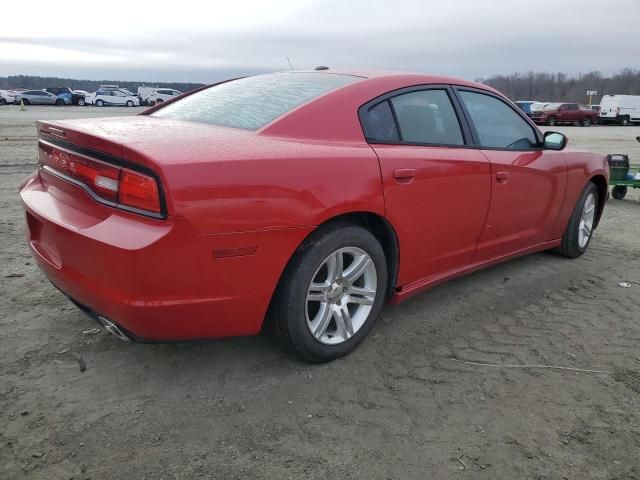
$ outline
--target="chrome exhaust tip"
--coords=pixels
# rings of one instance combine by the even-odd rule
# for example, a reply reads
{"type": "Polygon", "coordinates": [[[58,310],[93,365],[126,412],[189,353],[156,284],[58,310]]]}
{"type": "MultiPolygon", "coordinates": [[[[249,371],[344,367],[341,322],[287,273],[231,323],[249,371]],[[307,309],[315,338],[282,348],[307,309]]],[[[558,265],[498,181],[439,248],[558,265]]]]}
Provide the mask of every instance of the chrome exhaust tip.
{"type": "Polygon", "coordinates": [[[123,341],[127,342],[131,342],[131,340],[116,324],[105,318],[101,316],[98,316],[98,320],[106,330],[117,337],[123,341]]]}

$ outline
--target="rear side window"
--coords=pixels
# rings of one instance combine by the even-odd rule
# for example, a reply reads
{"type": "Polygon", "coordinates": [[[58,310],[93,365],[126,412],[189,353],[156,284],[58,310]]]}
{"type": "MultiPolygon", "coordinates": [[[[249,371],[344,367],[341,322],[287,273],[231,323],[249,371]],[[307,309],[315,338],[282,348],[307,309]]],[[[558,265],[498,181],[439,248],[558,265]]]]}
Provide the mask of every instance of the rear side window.
{"type": "Polygon", "coordinates": [[[459,93],[475,127],[480,143],[484,147],[518,150],[527,150],[537,147],[537,139],[531,126],[511,108],[504,102],[492,96],[468,91],[460,91],[459,93]]]}
{"type": "Polygon", "coordinates": [[[395,111],[399,126],[401,139],[404,142],[427,144],[458,145],[463,145],[464,141],[459,122],[448,95],[445,90],[426,90],[407,93],[392,98],[391,102],[395,111]]]}
{"type": "Polygon", "coordinates": [[[330,91],[358,81],[359,77],[335,74],[287,72],[249,77],[224,83],[193,94],[170,104],[151,114],[157,117],[197,122],[249,130],[256,130],[298,106],[330,91]]]}
{"type": "Polygon", "coordinates": [[[396,125],[390,105],[388,101],[384,101],[368,109],[362,117],[362,121],[366,139],[371,143],[399,142],[399,136],[397,130],[396,125]]]}

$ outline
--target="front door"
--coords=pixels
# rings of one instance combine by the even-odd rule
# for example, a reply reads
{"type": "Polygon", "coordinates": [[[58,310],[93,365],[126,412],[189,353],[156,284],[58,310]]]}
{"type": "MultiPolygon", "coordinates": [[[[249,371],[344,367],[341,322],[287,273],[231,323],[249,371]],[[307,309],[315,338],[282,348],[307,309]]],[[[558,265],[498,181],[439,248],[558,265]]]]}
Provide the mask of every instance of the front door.
{"type": "Polygon", "coordinates": [[[491,163],[492,191],[490,208],[486,223],[479,242],[474,262],[489,260],[551,240],[551,232],[563,201],[567,178],[566,161],[561,151],[543,150],[535,130],[512,106],[496,96],[471,90],[458,89],[458,95],[469,116],[481,152],[491,163]]]}
{"type": "Polygon", "coordinates": [[[457,270],[471,263],[489,206],[491,185],[489,161],[480,151],[470,147],[471,138],[468,130],[462,128],[451,100],[452,91],[446,87],[434,87],[407,91],[388,97],[366,110],[363,120],[367,138],[379,158],[384,191],[387,218],[395,228],[402,248],[398,286],[457,270]]]}

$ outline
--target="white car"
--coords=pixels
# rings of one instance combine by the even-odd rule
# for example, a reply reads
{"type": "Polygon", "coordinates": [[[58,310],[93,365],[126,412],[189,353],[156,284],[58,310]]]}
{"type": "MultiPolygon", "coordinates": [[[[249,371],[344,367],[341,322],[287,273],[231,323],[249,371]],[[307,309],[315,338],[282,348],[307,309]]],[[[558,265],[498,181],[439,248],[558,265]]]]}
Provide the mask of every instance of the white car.
{"type": "Polygon", "coordinates": [[[105,106],[126,106],[131,107],[141,105],[138,97],[131,94],[131,92],[126,92],[122,90],[100,89],[85,98],[85,103],[95,105],[100,107],[105,106]]]}
{"type": "Polygon", "coordinates": [[[169,100],[183,93],[179,91],[171,89],[165,89],[161,88],[155,90],[147,99],[147,103],[150,105],[155,105],[156,103],[160,103],[164,101],[169,100]]]}
{"type": "Polygon", "coordinates": [[[13,104],[17,93],[13,91],[7,90],[0,90],[0,105],[9,104],[13,104]]]}

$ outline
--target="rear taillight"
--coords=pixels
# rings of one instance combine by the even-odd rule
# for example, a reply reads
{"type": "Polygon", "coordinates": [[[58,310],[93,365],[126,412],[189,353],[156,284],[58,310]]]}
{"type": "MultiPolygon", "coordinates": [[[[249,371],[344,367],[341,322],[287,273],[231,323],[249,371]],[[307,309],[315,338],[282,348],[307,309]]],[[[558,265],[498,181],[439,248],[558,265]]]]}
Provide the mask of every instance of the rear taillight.
{"type": "Polygon", "coordinates": [[[119,203],[135,208],[157,213],[161,212],[160,198],[157,183],[155,179],[149,176],[124,168],[122,168],[120,176],[119,189],[118,193],[119,203]]]}
{"type": "Polygon", "coordinates": [[[46,169],[55,174],[62,175],[68,179],[88,189],[97,199],[114,206],[129,210],[134,209],[143,213],[148,212],[158,217],[162,212],[161,199],[158,184],[155,178],[130,169],[93,159],[57,147],[45,142],[39,141],[39,156],[40,164],[46,169]]]}
{"type": "Polygon", "coordinates": [[[117,201],[118,184],[119,182],[120,168],[106,163],[94,160],[66,151],[57,148],[52,145],[40,142],[39,147],[39,155],[40,163],[68,177],[80,182],[86,186],[96,194],[105,199],[113,202],[117,201]]]}

